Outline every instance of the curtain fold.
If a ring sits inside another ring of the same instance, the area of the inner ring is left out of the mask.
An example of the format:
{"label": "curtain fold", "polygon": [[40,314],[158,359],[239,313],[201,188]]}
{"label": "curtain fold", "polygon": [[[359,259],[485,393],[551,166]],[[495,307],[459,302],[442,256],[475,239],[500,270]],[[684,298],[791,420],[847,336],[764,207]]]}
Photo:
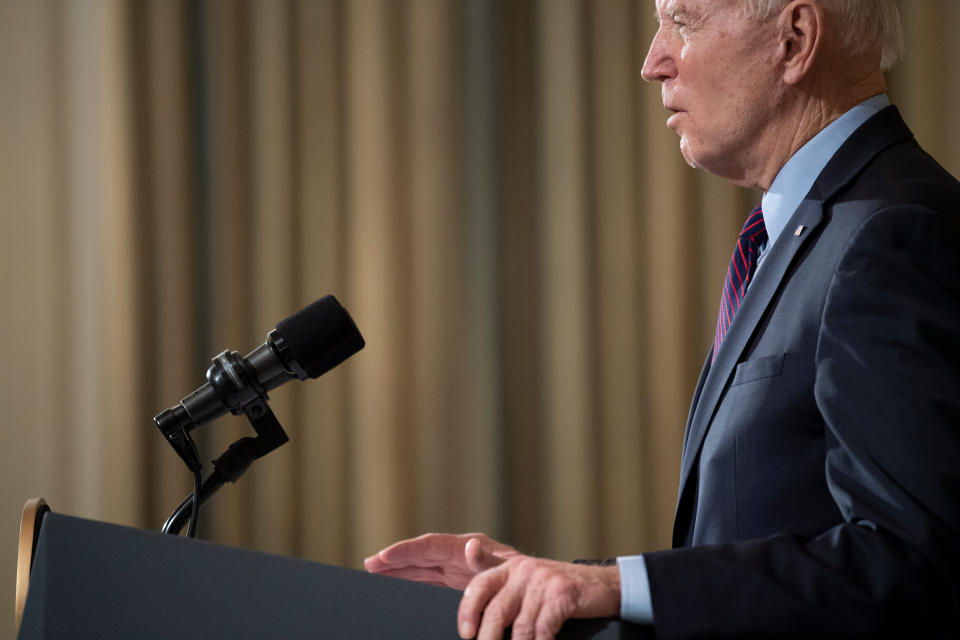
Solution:
{"label": "curtain fold", "polygon": [[[0,0],[0,196],[3,200],[3,386],[2,510],[11,524],[27,496],[44,495],[56,511],[156,529],[191,488],[189,475],[150,419],[201,384],[210,359],[225,348],[247,353],[279,320],[327,292],[339,297],[368,341],[366,349],[317,381],[290,384],[271,392],[271,406],[292,441],[252,467],[236,485],[226,485],[203,511],[201,535],[212,540],[354,567],[385,543],[429,530],[484,530],[529,552],[566,558],[634,553],[669,545],[684,422],[697,373],[710,345],[728,254],[744,216],[760,197],[685,166],[656,87],[639,76],[655,23],[649,3],[626,0],[147,0]],[[960,7],[951,0],[903,4],[908,56],[890,75],[890,93],[926,148],[950,170],[960,174],[960,76],[953,72]],[[228,417],[193,432],[207,461],[251,430],[242,417]],[[13,548],[9,526],[0,547]]]}

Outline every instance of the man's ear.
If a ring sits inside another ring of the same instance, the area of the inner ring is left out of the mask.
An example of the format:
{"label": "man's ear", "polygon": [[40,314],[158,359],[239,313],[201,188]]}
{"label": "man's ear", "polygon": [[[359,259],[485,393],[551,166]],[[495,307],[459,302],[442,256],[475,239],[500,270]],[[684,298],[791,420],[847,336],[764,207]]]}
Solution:
{"label": "man's ear", "polygon": [[824,40],[825,15],[821,4],[815,0],[793,0],[779,13],[778,22],[780,37],[780,53],[783,57],[783,81],[790,85],[796,85],[804,78],[816,62]]}

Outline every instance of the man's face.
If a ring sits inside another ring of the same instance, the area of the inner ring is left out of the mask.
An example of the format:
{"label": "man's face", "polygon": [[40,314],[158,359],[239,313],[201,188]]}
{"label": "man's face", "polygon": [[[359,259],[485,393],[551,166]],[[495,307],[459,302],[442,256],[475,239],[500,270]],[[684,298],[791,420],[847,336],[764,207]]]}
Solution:
{"label": "man's face", "polygon": [[666,124],[681,136],[681,153],[690,165],[703,168],[735,182],[743,181],[748,168],[754,166],[772,132],[776,109],[781,93],[775,57],[777,44],[776,19],[760,23],[741,17],[738,11],[739,0],[656,0],[659,26],[643,66],[642,75],[646,81],[661,81],[663,103],[672,113]]}

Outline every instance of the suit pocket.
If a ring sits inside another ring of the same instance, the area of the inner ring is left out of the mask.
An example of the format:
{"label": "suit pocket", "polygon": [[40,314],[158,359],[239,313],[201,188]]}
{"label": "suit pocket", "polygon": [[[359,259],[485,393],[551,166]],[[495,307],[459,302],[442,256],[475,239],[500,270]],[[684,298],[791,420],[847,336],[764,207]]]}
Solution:
{"label": "suit pocket", "polygon": [[748,360],[737,365],[731,387],[760,379],[772,377],[781,375],[786,353],[768,356]]}

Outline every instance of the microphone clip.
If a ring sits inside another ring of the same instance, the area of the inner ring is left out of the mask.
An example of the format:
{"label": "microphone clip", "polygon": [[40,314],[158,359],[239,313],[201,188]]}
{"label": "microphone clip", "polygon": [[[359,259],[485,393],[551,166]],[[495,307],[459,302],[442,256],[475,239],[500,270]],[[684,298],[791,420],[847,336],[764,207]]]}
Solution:
{"label": "microphone clip", "polygon": [[233,443],[224,454],[214,461],[215,473],[225,481],[235,482],[252,462],[286,443],[289,439],[268,404],[268,394],[259,382],[249,362],[235,351],[225,350],[214,358],[206,377],[223,404],[234,415],[245,415],[258,435],[254,437],[245,437]]}
{"label": "microphone clip", "polygon": [[243,407],[242,411],[246,416],[257,433],[257,437],[243,437],[229,446],[228,450],[213,462],[215,470],[214,474],[224,481],[235,483],[253,461],[269,453],[290,440],[272,411],[265,401],[257,399]]}
{"label": "microphone clip", "polygon": [[239,415],[245,412],[244,408],[259,401],[265,404],[268,399],[267,393],[257,379],[256,375],[248,361],[235,351],[225,350],[213,359],[213,364],[207,369],[206,376],[207,380],[222,403],[232,414]]}

